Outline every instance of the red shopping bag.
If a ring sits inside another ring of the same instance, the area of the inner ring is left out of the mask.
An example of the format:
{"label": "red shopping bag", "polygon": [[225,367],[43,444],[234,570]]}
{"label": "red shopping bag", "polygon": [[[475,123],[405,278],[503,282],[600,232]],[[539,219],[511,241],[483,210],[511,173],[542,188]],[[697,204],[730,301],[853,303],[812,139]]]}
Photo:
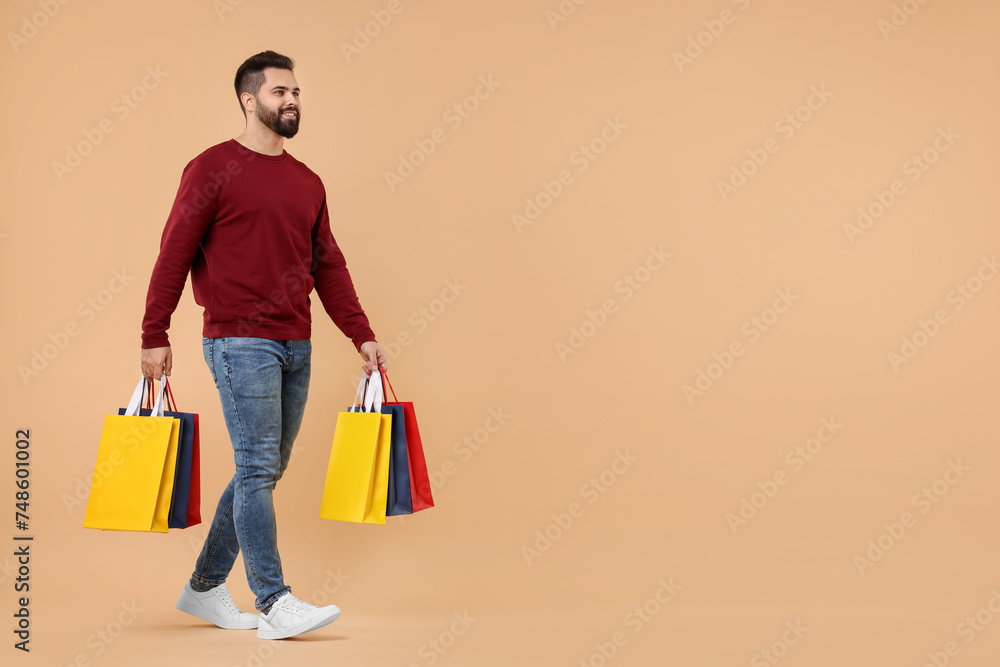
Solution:
{"label": "red shopping bag", "polygon": [[411,490],[412,511],[415,512],[435,506],[434,505],[425,458],[414,409],[412,402],[399,402],[385,372],[380,373],[392,394],[393,402],[386,402],[382,405],[399,405],[403,407],[409,471]]}

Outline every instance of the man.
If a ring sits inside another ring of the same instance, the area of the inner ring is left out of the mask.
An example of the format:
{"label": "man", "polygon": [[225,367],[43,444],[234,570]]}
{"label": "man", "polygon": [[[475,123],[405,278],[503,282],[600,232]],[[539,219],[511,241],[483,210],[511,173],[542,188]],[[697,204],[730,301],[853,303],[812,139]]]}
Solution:
{"label": "man", "polygon": [[[235,473],[222,495],[203,548],[176,608],[228,629],[257,629],[258,638],[277,639],[298,635],[334,622],[341,612],[336,606],[316,607],[294,597],[284,581],[277,545],[272,491],[285,470],[303,416],[310,375],[311,333],[310,292],[315,288],[327,313],[361,353],[365,375],[387,364],[387,355],[377,342],[359,302],[343,256],[331,233],[324,187],[319,177],[283,149],[283,141],[296,135],[302,110],[291,58],[267,50],[246,60],[237,70],[235,88],[247,123],[242,135],[208,149],[187,164],[161,239],[160,252],[151,276],[143,322],[141,364],[144,377],[160,379],[171,374],[172,357],[166,332],[190,271],[195,301],[204,308],[203,353],[219,394],[235,457]],[[239,611],[224,584],[240,550],[259,615]]]}

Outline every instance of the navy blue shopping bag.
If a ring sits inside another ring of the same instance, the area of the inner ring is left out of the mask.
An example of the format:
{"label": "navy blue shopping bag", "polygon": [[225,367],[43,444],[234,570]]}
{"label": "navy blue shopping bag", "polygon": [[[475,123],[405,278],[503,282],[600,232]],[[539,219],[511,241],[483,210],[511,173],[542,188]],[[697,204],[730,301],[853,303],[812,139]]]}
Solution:
{"label": "navy blue shopping bag", "polygon": [[[195,421],[195,414],[169,411],[164,411],[163,416],[180,419],[178,439],[177,456],[175,472],[168,519],[168,528],[189,528],[188,516],[189,502],[191,491],[193,453],[194,447]],[[148,408],[140,408],[139,416],[149,416],[152,410]],[[128,408],[119,408],[119,415],[124,415]]]}
{"label": "navy blue shopping bag", "polygon": [[381,414],[392,414],[389,468],[389,479],[386,515],[391,516],[413,514],[412,506],[407,447],[404,410],[402,405],[390,405],[382,404],[381,409]]}
{"label": "navy blue shopping bag", "polygon": [[404,405],[389,405],[382,402],[384,394],[384,385],[379,371],[374,371],[379,377],[377,381],[362,379],[357,393],[365,395],[364,405],[359,405],[356,396],[352,410],[378,412],[392,417],[390,431],[390,449],[386,512],[386,517],[413,514],[410,478],[410,466],[408,458]]}

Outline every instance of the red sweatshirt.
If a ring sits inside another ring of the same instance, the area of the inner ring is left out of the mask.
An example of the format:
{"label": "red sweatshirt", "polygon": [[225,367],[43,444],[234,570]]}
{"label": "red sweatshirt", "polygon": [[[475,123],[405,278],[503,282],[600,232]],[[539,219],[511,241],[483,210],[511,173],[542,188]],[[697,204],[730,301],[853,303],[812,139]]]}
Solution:
{"label": "red sweatshirt", "polygon": [[277,340],[304,340],[311,337],[310,294],[314,287],[328,315],[357,348],[375,338],[359,302],[343,256],[332,235],[322,181],[313,171],[284,151],[280,156],[269,156],[249,150],[233,139],[205,150],[185,166],[177,195],[162,234],[159,255],[151,275],[142,327],[142,348],[169,346],[167,331],[190,270],[195,301],[204,308],[203,337],[251,336]]}

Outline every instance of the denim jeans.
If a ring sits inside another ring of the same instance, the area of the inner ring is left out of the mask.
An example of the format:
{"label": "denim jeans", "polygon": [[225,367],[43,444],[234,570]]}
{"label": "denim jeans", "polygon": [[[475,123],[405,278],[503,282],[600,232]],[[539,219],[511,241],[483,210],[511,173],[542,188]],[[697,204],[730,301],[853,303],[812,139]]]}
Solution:
{"label": "denim jeans", "polygon": [[256,595],[255,605],[258,610],[266,608],[291,589],[284,582],[279,554],[272,491],[288,465],[293,443],[302,422],[310,376],[311,340],[282,341],[251,337],[226,337],[222,338],[203,338],[203,353],[219,393],[225,420],[234,451],[235,474],[222,494],[205,543],[197,560],[192,579],[203,584],[216,585],[225,582],[241,550],[249,586]]}

